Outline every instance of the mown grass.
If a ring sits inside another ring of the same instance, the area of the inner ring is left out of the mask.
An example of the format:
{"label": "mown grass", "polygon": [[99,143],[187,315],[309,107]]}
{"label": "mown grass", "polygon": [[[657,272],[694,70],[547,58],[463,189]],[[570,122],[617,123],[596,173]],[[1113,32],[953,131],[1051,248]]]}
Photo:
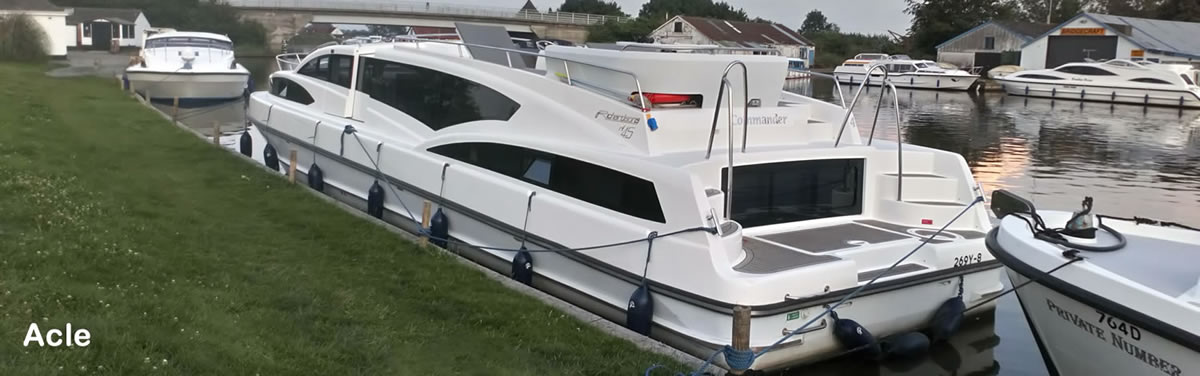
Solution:
{"label": "mown grass", "polygon": [[[638,374],[655,362],[681,371],[683,366],[607,335],[532,298],[513,292],[440,252],[418,249],[394,234],[351,215],[171,125],[121,93],[114,81],[98,79],[53,79],[43,76],[41,65],[0,65],[0,375],[80,374],[333,375],[370,374],[585,375]],[[46,329],[72,325],[92,332],[88,348],[23,348],[22,342],[31,321]]]}

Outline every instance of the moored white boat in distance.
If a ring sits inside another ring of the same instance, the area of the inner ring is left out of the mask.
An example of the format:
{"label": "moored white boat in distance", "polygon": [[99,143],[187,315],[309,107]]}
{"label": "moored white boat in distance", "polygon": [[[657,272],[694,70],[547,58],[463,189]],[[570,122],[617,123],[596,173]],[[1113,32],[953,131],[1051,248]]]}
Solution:
{"label": "moored white boat in distance", "polygon": [[1028,201],[1004,191],[995,191],[991,205],[1001,220],[987,238],[988,249],[1005,265],[1047,366],[1057,375],[1193,375],[1200,371],[1200,230],[1138,217],[1127,219],[1094,215],[1090,197],[1084,200],[1084,209],[1077,212],[1039,211]]}
{"label": "moored white boat in distance", "polygon": [[[944,68],[935,62],[927,60],[915,60],[905,55],[890,55],[878,53],[861,53],[834,69],[834,76],[839,83],[854,84],[860,83],[867,79],[867,72],[874,67],[881,66],[888,70],[888,78],[896,87],[904,88],[948,90],[968,90],[979,77],[966,71],[955,69]],[[871,77],[867,84],[876,86],[881,85],[883,73],[878,70],[871,72]]]}
{"label": "moored white boat in distance", "polygon": [[[746,343],[759,354],[744,365],[766,370],[825,359],[847,351],[832,330],[840,325],[832,317],[816,320],[830,305],[861,287],[861,293],[836,310],[840,320],[853,319],[880,338],[930,327],[936,309],[956,300],[970,306],[1001,291],[999,265],[984,251],[983,236],[990,223],[970,171],[961,155],[925,147],[863,141],[849,112],[842,107],[782,90],[789,65],[783,56],[715,53],[666,53],[692,47],[639,45],[637,50],[548,46],[539,54],[512,48],[506,32],[498,27],[490,43],[479,42],[467,32],[461,41],[417,40],[384,45],[329,46],[306,56],[294,71],[273,72],[270,92],[252,93],[247,115],[268,141],[268,156],[297,151],[297,174],[311,186],[396,225],[416,232],[422,219],[411,211],[435,202],[434,224],[428,231],[468,258],[703,359],[733,342],[734,310],[749,309]],[[522,68],[523,56],[541,57],[546,70]],[[717,355],[713,361],[724,368],[739,363]],[[458,32],[487,28],[459,23]],[[916,252],[894,269],[888,268],[909,252]],[[791,337],[767,351],[768,347],[789,333]],[[575,252],[562,249],[609,245]],[[559,251],[524,253],[519,248]]]}
{"label": "moored white boat in distance", "polygon": [[1200,107],[1200,87],[1195,83],[1196,70],[1188,65],[1162,64],[1146,62],[1136,62],[1118,59],[1101,62],[1086,62],[1068,63],[1052,69],[1020,71],[997,78],[1008,94],[1014,95],[1074,100],[1181,107]]}
{"label": "moored white boat in distance", "polygon": [[228,37],[218,34],[199,32],[166,32],[147,36],[137,62],[125,69],[125,77],[136,91],[153,99],[177,99],[194,101],[211,100],[224,100],[242,97],[246,91],[250,75],[248,70],[236,62],[232,42]]}

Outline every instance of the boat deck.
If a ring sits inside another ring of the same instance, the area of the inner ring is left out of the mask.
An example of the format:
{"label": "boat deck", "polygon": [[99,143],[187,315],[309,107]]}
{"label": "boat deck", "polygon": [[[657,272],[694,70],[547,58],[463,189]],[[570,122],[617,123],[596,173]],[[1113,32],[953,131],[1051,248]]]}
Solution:
{"label": "boat deck", "polygon": [[[858,220],[828,226],[745,237],[743,241],[746,257],[734,267],[735,271],[752,274],[768,274],[841,260],[835,253],[873,245],[913,240],[920,241],[936,232],[936,228],[913,227],[876,220]],[[983,232],[964,230],[947,230],[928,241],[932,245],[967,239],[979,239],[985,236]],[[889,271],[886,276],[906,273],[928,269],[924,264],[908,263]],[[879,274],[883,269],[859,272],[859,281],[869,280]]]}
{"label": "boat deck", "polygon": [[[1127,244],[1124,249],[1114,252],[1099,253],[1095,252],[1086,252],[1085,257],[1091,263],[1168,296],[1177,297],[1195,287],[1200,279],[1200,245],[1180,242],[1160,238],[1135,235],[1126,233]],[[1098,242],[1104,244],[1117,241],[1105,231],[1097,231]]]}

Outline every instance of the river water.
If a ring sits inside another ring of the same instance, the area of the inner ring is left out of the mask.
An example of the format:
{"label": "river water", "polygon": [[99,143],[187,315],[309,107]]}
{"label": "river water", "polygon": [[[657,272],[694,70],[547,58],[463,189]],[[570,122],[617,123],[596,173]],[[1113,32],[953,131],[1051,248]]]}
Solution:
{"label": "river water", "polygon": [[[1093,196],[1098,213],[1121,216],[1140,216],[1195,225],[1200,224],[1200,156],[1200,111],[1013,97],[1000,93],[973,94],[902,89],[899,94],[902,141],[961,153],[986,192],[1004,188],[1031,199],[1038,208],[1076,210],[1084,196]],[[785,371],[784,375],[1044,375],[1048,374],[1015,295],[1001,297],[994,313],[972,320],[949,342],[934,346],[927,357],[917,360],[876,363],[852,359],[842,359]],[[245,122],[244,105],[241,101],[180,111],[181,122],[210,135],[216,123],[222,127],[221,145],[236,150]],[[816,78],[789,82],[786,89],[832,102],[839,101],[832,81]],[[878,87],[865,92],[854,112],[864,136],[869,130],[879,96]],[[895,111],[883,110],[880,115],[875,137],[877,142],[895,142],[897,136]],[[270,59],[238,59],[252,71],[259,90],[266,90],[267,75],[275,68]],[[254,139],[254,158],[260,161],[264,140],[252,127],[246,129]],[[855,87],[842,85],[848,103]]]}

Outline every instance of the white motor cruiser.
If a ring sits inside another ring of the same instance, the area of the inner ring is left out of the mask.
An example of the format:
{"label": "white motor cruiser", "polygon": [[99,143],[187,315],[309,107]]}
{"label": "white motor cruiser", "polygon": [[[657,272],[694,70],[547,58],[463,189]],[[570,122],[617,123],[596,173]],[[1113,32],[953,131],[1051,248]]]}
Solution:
{"label": "white motor cruiser", "polygon": [[1074,213],[1061,211],[1037,211],[1031,203],[1008,192],[998,191],[993,193],[992,208],[1001,219],[1000,225],[988,235],[987,246],[997,259],[1004,263],[1047,364],[1059,375],[1191,375],[1200,372],[1200,229],[1140,218],[1124,219],[1091,214],[1091,198],[1085,199],[1083,210]]}
{"label": "white motor cruiser", "polygon": [[1068,63],[1052,69],[1022,71],[996,78],[1010,95],[1016,95],[1060,99],[1182,107],[1200,107],[1200,86],[1196,86],[1197,71],[1188,65],[1162,64],[1146,62],[1136,62],[1118,59],[1101,62],[1090,62]]}
{"label": "white motor cruiser", "polygon": [[[885,54],[871,53],[864,53],[846,61],[834,70],[834,76],[839,83],[856,84],[866,80],[868,85],[881,85],[883,74],[881,67],[887,70],[889,79],[896,87],[904,88],[948,90],[967,90],[974,84],[978,76],[962,70],[944,67],[933,61],[925,60],[915,60],[905,55],[898,55],[890,56]],[[867,79],[869,70],[871,79]]]}
{"label": "white motor cruiser", "polygon": [[152,35],[146,38],[137,63],[126,69],[125,76],[129,83],[136,91],[153,99],[167,100],[177,98],[190,101],[215,100],[225,100],[242,97],[248,86],[250,72],[235,60],[232,41],[226,36],[211,33],[195,32],[166,32]]}
{"label": "white motor cruiser", "polygon": [[[947,324],[933,318],[948,302],[951,321],[962,318],[963,308],[1001,292],[999,266],[984,249],[983,238],[990,225],[968,166],[959,154],[912,145],[877,144],[861,137],[849,111],[840,106],[783,91],[789,61],[783,56],[710,53],[665,53],[682,47],[614,49],[547,46],[540,54],[514,49],[505,31],[459,23],[463,41],[415,40],[386,45],[332,46],[313,51],[292,69],[271,74],[271,91],[252,93],[247,115],[269,142],[263,156],[269,166],[279,167],[279,156],[297,152],[296,172],[314,188],[410,231],[418,231],[478,262],[699,357],[712,358],[715,365],[741,369],[772,369],[824,359],[857,347],[854,339],[878,351],[869,334],[882,338]],[[430,227],[421,228],[423,203],[434,206]],[[857,338],[834,335],[857,321]],[[524,56],[543,59],[546,70],[531,69]],[[828,305],[853,296],[827,317]]]}

